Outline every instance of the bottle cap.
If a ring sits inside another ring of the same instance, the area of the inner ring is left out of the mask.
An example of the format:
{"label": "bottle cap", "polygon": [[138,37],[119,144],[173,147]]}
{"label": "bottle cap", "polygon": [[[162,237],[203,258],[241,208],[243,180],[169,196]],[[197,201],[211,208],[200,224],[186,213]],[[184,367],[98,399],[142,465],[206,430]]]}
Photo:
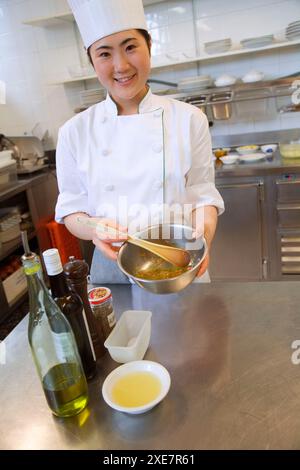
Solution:
{"label": "bottle cap", "polygon": [[76,281],[81,281],[86,278],[89,272],[89,267],[87,263],[83,260],[75,259],[75,257],[74,256],[70,256],[68,261],[63,267],[65,275],[67,276],[67,278],[75,282]]}
{"label": "bottle cap", "polygon": [[61,261],[58,249],[54,248],[53,249],[49,249],[43,252],[43,257],[46,269],[48,275],[55,275],[59,274],[64,271],[63,270]]}
{"label": "bottle cap", "polygon": [[91,305],[92,306],[99,305],[111,298],[112,296],[110,289],[109,289],[105,287],[99,287],[89,290],[88,295],[89,301]]}

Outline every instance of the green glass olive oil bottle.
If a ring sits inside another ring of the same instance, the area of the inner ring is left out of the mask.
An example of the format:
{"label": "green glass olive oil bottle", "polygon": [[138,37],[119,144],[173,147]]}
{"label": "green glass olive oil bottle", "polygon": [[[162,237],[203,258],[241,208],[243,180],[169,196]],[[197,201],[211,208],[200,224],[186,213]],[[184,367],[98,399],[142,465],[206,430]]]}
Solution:
{"label": "green glass olive oil bottle", "polygon": [[86,379],[73,333],[69,323],[49,293],[43,281],[42,271],[39,257],[29,249],[26,231],[21,233],[25,253],[22,257],[22,262],[27,279],[29,294],[29,315],[28,338],[36,368],[49,406],[53,413],[60,417],[68,417],[80,413],[86,406],[88,402],[88,392]]}

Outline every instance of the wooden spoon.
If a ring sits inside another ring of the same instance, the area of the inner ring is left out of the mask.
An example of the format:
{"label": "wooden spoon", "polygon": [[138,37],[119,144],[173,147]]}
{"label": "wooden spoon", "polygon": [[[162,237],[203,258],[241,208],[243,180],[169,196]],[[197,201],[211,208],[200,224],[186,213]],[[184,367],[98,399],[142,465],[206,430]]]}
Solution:
{"label": "wooden spoon", "polygon": [[179,267],[183,267],[187,266],[190,262],[190,255],[187,251],[180,248],[155,243],[142,239],[133,236],[125,232],[122,232],[112,227],[103,224],[97,220],[90,218],[77,217],[77,222],[96,228],[97,234],[102,235],[109,235],[116,239],[120,238],[124,239],[128,242],[145,249],[149,251],[174,265]]}

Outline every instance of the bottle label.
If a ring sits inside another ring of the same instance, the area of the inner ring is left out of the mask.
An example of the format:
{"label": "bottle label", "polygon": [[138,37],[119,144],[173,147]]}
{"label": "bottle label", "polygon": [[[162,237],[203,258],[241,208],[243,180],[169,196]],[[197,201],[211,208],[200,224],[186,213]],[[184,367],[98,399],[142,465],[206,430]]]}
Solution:
{"label": "bottle label", "polygon": [[107,320],[110,328],[112,328],[116,323],[115,315],[114,314],[114,310],[112,313],[107,316]]}
{"label": "bottle label", "polygon": [[82,311],[82,313],[84,320],[87,333],[89,341],[89,342],[93,356],[93,357],[96,362],[96,356],[94,348],[92,341],[88,324],[84,308]]}
{"label": "bottle label", "polygon": [[73,342],[70,333],[56,333],[52,332],[53,340],[55,348],[55,350],[58,361],[65,362],[70,359],[74,357],[74,352],[72,346]]}

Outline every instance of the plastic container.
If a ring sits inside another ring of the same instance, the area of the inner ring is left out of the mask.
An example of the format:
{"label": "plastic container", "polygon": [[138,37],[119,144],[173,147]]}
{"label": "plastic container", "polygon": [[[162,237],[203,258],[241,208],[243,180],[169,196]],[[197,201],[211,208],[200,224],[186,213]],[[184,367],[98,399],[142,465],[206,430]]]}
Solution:
{"label": "plastic container", "polygon": [[11,163],[7,162],[1,163],[0,161],[0,188],[4,187],[13,183],[17,181],[17,165],[16,161]]}
{"label": "plastic container", "polygon": [[2,150],[4,151],[0,151],[0,164],[13,163],[14,163],[13,158],[13,152],[10,150]]}
{"label": "plastic container", "polygon": [[151,332],[151,318],[152,314],[150,311],[126,310],[121,316],[114,329],[106,340],[104,345],[108,350],[112,359],[119,363],[124,363],[143,359],[149,344]]}
{"label": "plastic container", "polygon": [[20,236],[20,226],[21,218],[19,213],[17,212],[12,211],[0,218],[0,239],[2,243],[8,242]]}
{"label": "plastic container", "polygon": [[280,154],[281,152],[282,157],[291,159],[294,158],[300,158],[300,141],[293,141],[289,142],[283,142],[279,144]]}

